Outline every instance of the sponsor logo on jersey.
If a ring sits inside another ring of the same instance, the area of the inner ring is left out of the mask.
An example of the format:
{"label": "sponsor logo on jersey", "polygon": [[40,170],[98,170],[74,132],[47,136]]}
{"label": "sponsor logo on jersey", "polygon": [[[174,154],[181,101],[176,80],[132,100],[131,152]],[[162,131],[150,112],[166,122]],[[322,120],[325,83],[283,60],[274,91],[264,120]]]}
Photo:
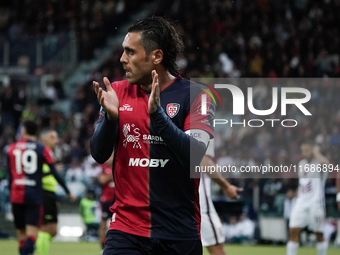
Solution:
{"label": "sponsor logo on jersey", "polygon": [[133,166],[148,167],[161,167],[163,168],[168,163],[169,159],[157,159],[139,158],[130,158],[129,161],[129,166]]}
{"label": "sponsor logo on jersey", "polygon": [[172,118],[176,116],[179,111],[180,107],[180,104],[176,103],[169,103],[171,104],[167,104],[166,110],[168,115],[169,115],[170,118]]}
{"label": "sponsor logo on jersey", "polygon": [[152,144],[164,144],[164,143],[163,139],[159,136],[153,135],[148,135],[144,134],[143,137],[143,143]]}
{"label": "sponsor logo on jersey", "polygon": [[124,124],[122,128],[122,131],[125,138],[123,141],[123,145],[126,149],[128,143],[132,143],[133,144],[133,148],[140,149],[141,149],[141,145],[139,141],[140,139],[141,134],[139,133],[140,129],[136,127],[135,126],[134,124],[130,125],[131,124]]}
{"label": "sponsor logo on jersey", "polygon": [[35,180],[25,179],[15,179],[14,182],[16,185],[21,185],[32,186],[36,186],[36,182]]}
{"label": "sponsor logo on jersey", "polygon": [[35,150],[37,146],[35,143],[28,143],[24,142],[22,143],[18,142],[17,144],[16,142],[15,148],[20,149],[26,150],[25,149],[31,150]]}
{"label": "sponsor logo on jersey", "polygon": [[119,107],[119,111],[133,111],[133,107],[130,106],[132,105],[126,104],[125,104],[121,107]]}

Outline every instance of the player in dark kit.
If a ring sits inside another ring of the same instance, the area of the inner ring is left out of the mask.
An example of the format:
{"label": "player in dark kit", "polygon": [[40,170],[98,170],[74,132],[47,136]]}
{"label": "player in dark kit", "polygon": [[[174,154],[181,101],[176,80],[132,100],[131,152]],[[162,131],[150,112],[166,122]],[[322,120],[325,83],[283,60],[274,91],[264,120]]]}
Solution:
{"label": "player in dark kit", "polygon": [[10,196],[14,218],[14,222],[17,232],[20,255],[24,255],[33,254],[39,226],[41,223],[43,212],[42,201],[43,203],[42,179],[43,173],[42,169],[43,163],[47,163],[50,168],[51,173],[69,195],[70,193],[63,180],[59,175],[56,170],[51,152],[48,147],[36,142],[37,125],[31,121],[24,121],[20,140],[10,146],[8,152],[8,166],[10,174]]}
{"label": "player in dark kit", "polygon": [[[115,149],[113,172],[115,184],[115,202],[111,208],[112,218],[105,242],[104,255],[119,254],[134,254],[191,255],[202,254],[202,245],[200,239],[200,211],[198,191],[199,179],[190,178],[191,163],[198,166],[204,155],[209,139],[213,137],[212,124],[214,109],[209,110],[209,115],[200,115],[202,89],[179,76],[175,58],[183,47],[182,41],[173,26],[163,18],[152,17],[137,22],[130,27],[123,43],[124,52],[120,60],[126,72],[127,80],[110,83],[106,76],[103,80],[107,91],[100,88],[98,82],[94,82],[94,89],[102,108],[96,128],[90,142],[92,156],[100,163],[106,161]],[[196,155],[194,162],[190,162],[190,155]],[[210,97],[206,96],[209,104]]]}

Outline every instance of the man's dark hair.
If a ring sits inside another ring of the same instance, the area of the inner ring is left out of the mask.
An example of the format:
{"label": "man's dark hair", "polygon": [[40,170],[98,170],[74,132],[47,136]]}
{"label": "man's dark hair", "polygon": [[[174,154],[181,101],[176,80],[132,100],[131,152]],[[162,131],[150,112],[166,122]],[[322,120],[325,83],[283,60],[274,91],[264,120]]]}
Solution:
{"label": "man's dark hair", "polygon": [[176,63],[176,58],[178,54],[182,53],[183,49],[183,43],[181,38],[171,23],[162,17],[153,16],[142,20],[140,20],[130,26],[127,32],[134,32],[141,33],[141,39],[140,43],[144,48],[147,55],[154,50],[159,49],[163,50],[163,58],[162,63],[165,68],[173,75],[179,75],[179,69]]}
{"label": "man's dark hair", "polygon": [[310,139],[305,139],[307,140],[303,141],[301,145],[305,145],[314,146],[315,145],[314,141]]}
{"label": "man's dark hair", "polygon": [[30,135],[35,136],[37,133],[38,127],[36,123],[30,120],[27,120],[23,122],[23,126],[25,129],[27,134]]}

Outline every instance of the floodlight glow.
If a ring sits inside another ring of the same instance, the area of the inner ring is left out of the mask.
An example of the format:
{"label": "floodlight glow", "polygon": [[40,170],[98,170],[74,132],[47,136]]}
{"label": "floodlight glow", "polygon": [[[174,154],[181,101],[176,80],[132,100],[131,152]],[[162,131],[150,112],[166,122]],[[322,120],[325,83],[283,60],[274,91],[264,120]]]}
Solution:
{"label": "floodlight glow", "polygon": [[62,226],[60,230],[60,235],[64,237],[79,237],[83,235],[83,229],[81,227],[75,226]]}

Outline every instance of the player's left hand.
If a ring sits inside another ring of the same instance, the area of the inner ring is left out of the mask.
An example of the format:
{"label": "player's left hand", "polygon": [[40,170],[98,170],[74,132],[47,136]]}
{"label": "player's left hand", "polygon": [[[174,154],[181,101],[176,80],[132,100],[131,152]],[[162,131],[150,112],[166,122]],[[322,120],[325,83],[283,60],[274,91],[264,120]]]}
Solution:
{"label": "player's left hand", "polygon": [[152,72],[152,88],[148,103],[149,113],[150,114],[154,113],[160,106],[160,92],[158,79],[158,75],[156,71],[154,69]]}
{"label": "player's left hand", "polygon": [[233,199],[237,199],[241,197],[239,195],[238,192],[242,192],[243,190],[243,188],[239,188],[233,185],[229,184],[227,187],[223,188],[223,191],[224,193],[227,197]]}

